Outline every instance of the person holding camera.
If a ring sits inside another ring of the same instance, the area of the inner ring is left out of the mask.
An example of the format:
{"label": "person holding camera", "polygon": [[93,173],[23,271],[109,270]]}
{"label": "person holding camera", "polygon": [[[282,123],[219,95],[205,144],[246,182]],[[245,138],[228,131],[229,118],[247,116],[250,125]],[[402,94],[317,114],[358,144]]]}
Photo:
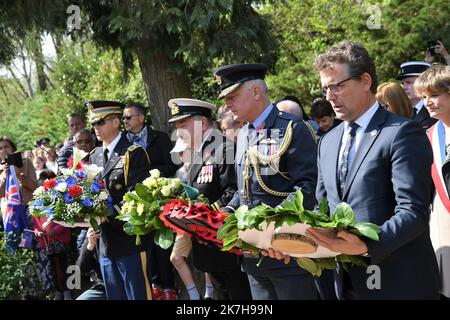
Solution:
{"label": "person holding camera", "polygon": [[13,250],[17,247],[18,241],[23,229],[27,227],[26,214],[26,206],[32,197],[33,192],[37,186],[35,172],[32,164],[29,159],[22,159],[21,153],[16,152],[16,146],[12,140],[4,136],[0,138],[0,188],[1,210],[0,223],[5,232],[9,233],[7,246]]}
{"label": "person holding camera", "polygon": [[425,55],[425,61],[426,61],[430,63],[436,62],[433,60],[435,60],[436,54],[438,54],[443,57],[446,63],[446,64],[450,66],[450,55],[446,49],[442,41],[443,40],[437,40],[435,41],[429,41],[427,45],[427,49]]}
{"label": "person holding camera", "polygon": [[3,197],[5,193],[5,185],[8,166],[14,165],[17,178],[20,185],[20,190],[23,204],[27,204],[31,200],[33,191],[37,188],[37,180],[35,171],[32,163],[29,159],[21,157],[20,153],[16,153],[16,145],[12,140],[4,136],[0,138],[0,161],[1,165],[0,170],[0,196]]}

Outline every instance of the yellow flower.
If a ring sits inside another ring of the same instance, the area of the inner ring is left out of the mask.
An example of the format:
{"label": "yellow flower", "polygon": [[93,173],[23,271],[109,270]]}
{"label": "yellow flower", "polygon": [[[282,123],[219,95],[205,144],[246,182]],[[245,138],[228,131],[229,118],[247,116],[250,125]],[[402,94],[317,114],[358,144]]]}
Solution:
{"label": "yellow flower", "polygon": [[181,183],[181,180],[177,178],[173,178],[175,179],[171,179],[171,186],[176,189],[176,188],[180,187]]}
{"label": "yellow flower", "polygon": [[157,169],[152,169],[154,170],[150,170],[150,175],[151,177],[156,179],[160,177],[160,171]]}
{"label": "yellow flower", "polygon": [[151,177],[147,178],[143,181],[144,186],[145,186],[149,188],[151,188],[157,185],[157,182],[155,178]]}
{"label": "yellow flower", "polygon": [[171,191],[170,186],[164,186],[161,190],[162,195],[166,197],[170,195]]}
{"label": "yellow flower", "polygon": [[137,212],[140,217],[143,213],[144,211],[144,204],[140,203],[141,204],[138,204],[137,208]]}

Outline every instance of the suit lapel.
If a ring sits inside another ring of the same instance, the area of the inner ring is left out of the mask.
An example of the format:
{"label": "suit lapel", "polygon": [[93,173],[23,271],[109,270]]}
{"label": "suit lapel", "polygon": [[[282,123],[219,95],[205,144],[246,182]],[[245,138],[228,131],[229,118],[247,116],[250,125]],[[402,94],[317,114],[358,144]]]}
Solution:
{"label": "suit lapel", "polygon": [[331,176],[334,177],[336,191],[337,190],[340,194],[339,190],[340,190],[338,177],[337,170],[339,159],[339,153],[342,137],[344,130],[344,124],[340,124],[332,133],[329,133],[329,142],[327,145],[332,146],[328,149],[322,151],[327,154],[327,159],[330,159],[331,163],[327,163],[326,166],[330,168],[331,172]]}
{"label": "suit lapel", "polygon": [[420,123],[421,122],[425,120],[429,117],[429,114],[424,105],[419,112],[414,118],[415,121]]}
{"label": "suit lapel", "polygon": [[[104,168],[102,172],[101,178],[103,179],[115,166],[119,161],[121,157],[125,152],[129,145],[129,144],[124,135],[122,135],[121,138],[114,149]],[[103,146],[102,148],[101,147],[103,153]]]}
{"label": "suit lapel", "polygon": [[151,144],[152,144],[156,137],[156,135],[153,129],[147,126],[147,148],[148,150]]}
{"label": "suit lapel", "polygon": [[352,164],[346,181],[344,193],[342,198],[345,198],[361,165],[368,153],[373,144],[378,137],[381,131],[380,127],[385,121],[387,111],[383,108],[379,106],[378,109],[371,120],[364,133]]}

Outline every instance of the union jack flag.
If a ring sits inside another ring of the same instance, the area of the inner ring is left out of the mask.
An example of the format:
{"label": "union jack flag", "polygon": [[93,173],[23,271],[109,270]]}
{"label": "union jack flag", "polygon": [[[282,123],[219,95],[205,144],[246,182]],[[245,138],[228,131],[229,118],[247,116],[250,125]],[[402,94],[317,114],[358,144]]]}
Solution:
{"label": "union jack flag", "polygon": [[27,220],[24,205],[22,204],[19,187],[15,171],[14,166],[10,166],[7,171],[6,181],[5,188],[5,197],[6,203],[4,215],[3,219],[4,225],[4,231],[8,234],[8,238],[11,240],[15,237],[21,236],[20,235],[27,224]]}

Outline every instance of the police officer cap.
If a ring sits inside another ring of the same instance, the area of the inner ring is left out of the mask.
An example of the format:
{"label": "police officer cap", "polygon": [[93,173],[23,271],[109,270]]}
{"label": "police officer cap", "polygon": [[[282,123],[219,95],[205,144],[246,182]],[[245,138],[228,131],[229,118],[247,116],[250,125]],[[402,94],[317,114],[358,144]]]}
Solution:
{"label": "police officer cap", "polygon": [[427,62],[423,61],[411,61],[403,63],[402,63],[400,67],[400,73],[396,78],[397,80],[401,80],[407,77],[417,77],[426,70],[431,67],[431,64]]}
{"label": "police officer cap", "polygon": [[120,102],[115,101],[99,100],[91,100],[86,103],[85,106],[88,110],[88,118],[90,123],[93,124],[101,120],[110,114],[122,114],[123,109],[125,106],[125,104]]}
{"label": "police officer cap", "polygon": [[212,113],[216,108],[213,104],[199,100],[184,98],[178,98],[169,100],[168,105],[171,110],[171,117],[168,122],[171,123],[187,118],[194,115],[198,115],[206,117],[211,119]]}
{"label": "police officer cap", "polygon": [[50,139],[48,138],[42,138],[38,140],[35,143],[37,147],[41,147],[39,146],[47,144],[50,142]]}
{"label": "police officer cap", "polygon": [[224,97],[238,88],[242,84],[246,81],[258,79],[264,79],[267,70],[267,66],[263,64],[234,64],[223,66],[215,70],[213,74],[220,86],[221,92],[219,96],[219,99]]}

